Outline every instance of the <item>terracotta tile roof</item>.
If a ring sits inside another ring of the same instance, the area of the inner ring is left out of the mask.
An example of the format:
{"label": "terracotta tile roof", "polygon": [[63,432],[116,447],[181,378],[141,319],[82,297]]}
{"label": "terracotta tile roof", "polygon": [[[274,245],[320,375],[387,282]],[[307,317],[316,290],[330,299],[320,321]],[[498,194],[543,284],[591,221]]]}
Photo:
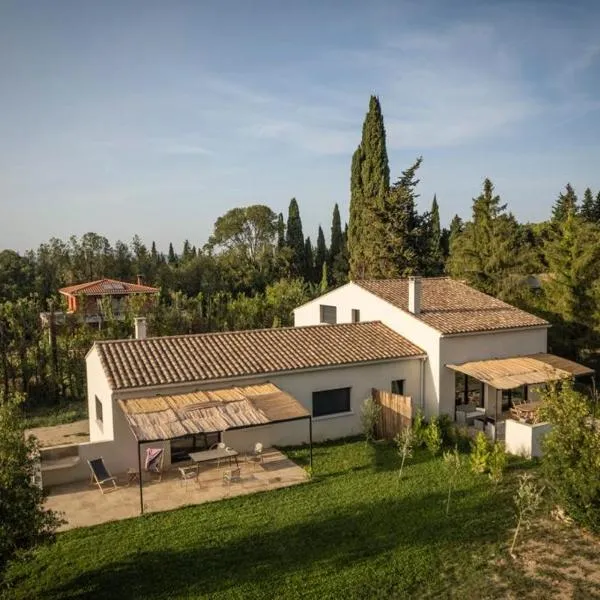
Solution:
{"label": "terracotta tile roof", "polygon": [[[504,329],[547,326],[549,322],[483,293],[459,281],[444,277],[440,278],[421,278],[421,311],[418,318],[443,334],[492,331]],[[353,282],[402,310],[408,311],[408,279],[390,279],[388,280],[361,280]]]}
{"label": "terracotta tile roof", "polygon": [[142,293],[159,293],[159,288],[106,278],[98,280],[74,285],[59,289],[60,293],[73,296],[80,295],[116,295]]}
{"label": "terracotta tile roof", "polygon": [[378,321],[348,324],[308,326],[150,338],[137,340],[99,341],[95,345],[110,385],[114,389],[205,381],[298,370],[421,356],[425,355],[424,351]]}

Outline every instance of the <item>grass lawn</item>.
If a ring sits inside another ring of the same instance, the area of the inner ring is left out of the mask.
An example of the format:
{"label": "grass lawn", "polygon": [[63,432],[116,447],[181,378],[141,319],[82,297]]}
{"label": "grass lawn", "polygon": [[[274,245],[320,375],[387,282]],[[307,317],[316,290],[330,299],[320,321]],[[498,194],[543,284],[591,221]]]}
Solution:
{"label": "grass lawn", "polygon": [[[442,458],[432,459],[424,450],[416,453],[399,482],[397,471],[399,461],[393,447],[381,444],[370,447],[358,440],[316,446],[314,480],[304,485],[59,534],[56,544],[37,550],[28,562],[16,564],[8,571],[9,598],[234,598],[247,600],[254,598],[464,598],[551,597],[553,573],[540,577],[537,567],[508,559],[506,550],[514,522],[511,496],[517,467],[510,469],[504,482],[495,492],[485,477],[473,475],[465,468],[454,493],[449,517],[445,517],[446,479]],[[584,584],[581,597],[596,597],[600,587]],[[290,450],[290,457],[305,465],[307,450]],[[526,532],[523,547],[529,544]]]}
{"label": "grass lawn", "polygon": [[65,424],[87,418],[87,402],[84,400],[65,402],[57,406],[41,406],[25,411],[25,424],[27,428],[45,427]]}

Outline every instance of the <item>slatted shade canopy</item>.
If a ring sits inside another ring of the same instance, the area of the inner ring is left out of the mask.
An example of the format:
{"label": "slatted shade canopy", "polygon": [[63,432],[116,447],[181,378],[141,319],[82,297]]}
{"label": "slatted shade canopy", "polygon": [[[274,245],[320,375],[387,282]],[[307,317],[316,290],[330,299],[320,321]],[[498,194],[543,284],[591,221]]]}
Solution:
{"label": "slatted shade canopy", "polygon": [[125,400],[119,400],[119,404],[136,439],[140,442],[167,440],[195,434],[210,433],[306,418],[310,417],[309,412],[292,396],[271,383],[256,385],[240,386],[218,389],[197,391],[183,394],[165,395]]}
{"label": "slatted shade canopy", "polygon": [[506,390],[526,385],[541,384],[547,382],[584,375],[594,374],[594,370],[573,361],[547,353],[540,353],[531,355],[467,362],[459,364],[446,364],[449,369],[468,375],[497,389]]}

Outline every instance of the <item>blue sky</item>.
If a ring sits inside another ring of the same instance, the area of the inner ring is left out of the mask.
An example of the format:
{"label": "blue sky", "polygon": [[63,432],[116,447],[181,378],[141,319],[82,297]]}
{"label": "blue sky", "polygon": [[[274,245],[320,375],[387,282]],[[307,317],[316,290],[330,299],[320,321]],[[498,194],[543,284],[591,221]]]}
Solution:
{"label": "blue sky", "polygon": [[600,189],[600,7],[591,2],[494,2],[482,0],[469,2],[238,1],[188,2],[119,1],[87,2],[7,0],[0,3],[0,246],[24,250],[50,238],[95,231],[111,239],[130,240],[134,233],[164,249],[171,239],[179,248],[185,238],[198,245],[204,244],[216,218],[231,207],[263,202],[284,213],[292,195],[298,199],[306,233],[314,240],[319,222],[329,231],[332,206],[337,201],[347,219],[351,155],[360,140],[361,127],[371,92],[380,95],[385,119],[392,177],[423,155],[420,191],[423,210],[437,194],[444,223],[455,213],[468,218],[472,200],[487,175],[519,220],[544,220],[557,194],[569,180],[582,195],[585,186]]}

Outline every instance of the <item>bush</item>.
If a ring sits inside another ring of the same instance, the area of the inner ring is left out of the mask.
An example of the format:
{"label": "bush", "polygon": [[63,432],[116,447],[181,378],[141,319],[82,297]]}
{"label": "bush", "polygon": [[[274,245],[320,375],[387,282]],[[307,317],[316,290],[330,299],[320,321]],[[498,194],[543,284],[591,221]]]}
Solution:
{"label": "bush", "polygon": [[442,447],[442,437],[440,428],[437,417],[432,417],[424,430],[424,441],[427,448],[432,455],[438,455]]}
{"label": "bush", "polygon": [[585,396],[574,390],[572,382],[563,382],[549,387],[543,395],[543,417],[552,424],[552,429],[545,438],[543,448],[542,469],[546,478],[548,490],[554,502],[558,504],[578,523],[596,532],[600,531],[600,430],[592,414],[591,407]]}
{"label": "bush", "polygon": [[476,473],[481,474],[485,473],[488,468],[491,451],[490,444],[484,433],[479,431],[472,443],[472,448],[470,458],[470,462],[471,470]]}
{"label": "bush", "polygon": [[496,485],[502,480],[504,470],[507,464],[508,458],[503,445],[499,442],[497,442],[492,445],[488,458],[488,473],[492,482]]}
{"label": "bush", "polygon": [[372,398],[368,398],[364,400],[361,412],[361,421],[365,438],[367,443],[372,442],[375,438],[375,433],[381,412],[381,406]]}
{"label": "bush", "polygon": [[421,411],[417,411],[413,421],[412,427],[414,440],[414,446],[419,448],[425,446],[425,434],[426,426],[425,422],[424,417]]}

